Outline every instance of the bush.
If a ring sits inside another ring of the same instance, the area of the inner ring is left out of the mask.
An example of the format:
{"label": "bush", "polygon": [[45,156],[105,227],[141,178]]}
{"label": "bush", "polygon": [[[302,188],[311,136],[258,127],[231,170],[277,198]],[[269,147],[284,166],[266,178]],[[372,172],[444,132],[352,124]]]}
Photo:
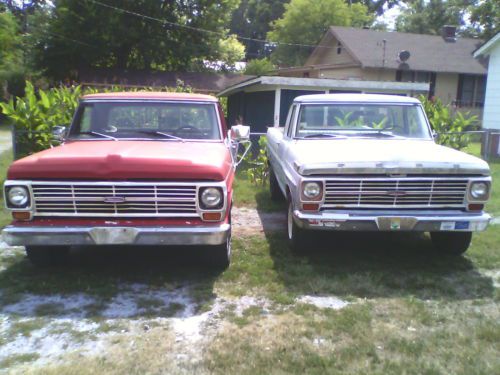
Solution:
{"label": "bush", "polygon": [[[50,147],[52,136],[52,128],[57,125],[69,126],[81,96],[99,91],[93,88],[82,88],[82,86],[60,87],[44,90],[40,89],[36,90],[32,83],[27,80],[24,97],[11,98],[8,103],[0,103],[1,110],[14,127],[16,146],[16,157],[29,155]],[[192,92],[192,88],[179,80],[176,87],[170,88],[145,88],[146,91]],[[118,87],[111,87],[103,91],[123,91]]]}
{"label": "bush", "polygon": [[262,59],[254,59],[247,62],[244,72],[244,74],[249,75],[255,75],[260,76],[268,74],[276,69],[276,65],[275,67],[270,60],[266,58]]}
{"label": "bush", "polygon": [[252,184],[260,186],[266,185],[269,176],[268,159],[266,153],[267,138],[265,136],[261,136],[258,143],[259,147],[258,151],[254,153],[253,157],[248,159],[247,164],[249,167],[246,171],[248,177]]}
{"label": "bush", "polygon": [[438,135],[436,142],[439,144],[451,147],[459,150],[465,148],[469,142],[469,136],[465,134],[445,134],[448,133],[461,133],[463,132],[477,129],[478,117],[468,112],[457,112],[453,115],[449,106],[443,104],[439,99],[431,100],[428,99],[424,96],[420,96],[419,99],[422,103],[432,128]]}
{"label": "bush", "polygon": [[0,107],[2,111],[12,123],[16,137],[16,154],[22,156],[38,152],[51,146],[51,132],[53,127],[57,125],[69,125],[83,91],[86,93],[96,92],[92,89],[83,90],[81,86],[53,88],[45,91],[40,89],[37,93],[32,83],[28,81],[26,84],[24,97],[11,98],[8,103],[0,103]]}

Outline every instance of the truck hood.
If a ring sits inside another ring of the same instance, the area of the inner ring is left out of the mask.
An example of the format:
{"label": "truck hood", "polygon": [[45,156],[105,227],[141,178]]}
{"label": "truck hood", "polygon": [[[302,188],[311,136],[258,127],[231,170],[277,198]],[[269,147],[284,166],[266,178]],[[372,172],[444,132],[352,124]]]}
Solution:
{"label": "truck hood", "polygon": [[223,181],[232,167],[231,156],[225,144],[221,142],[135,141],[74,141],[37,153],[14,162],[8,170],[8,179],[45,179],[112,180],[137,180],[144,179],[167,180],[192,180]]}
{"label": "truck hood", "polygon": [[290,152],[293,154],[289,160],[295,160],[295,167],[300,174],[305,175],[332,174],[370,174],[375,173],[388,174],[473,174],[490,175],[489,167],[486,162],[478,158],[456,150],[436,144],[432,141],[424,140],[407,140],[355,139],[325,140],[298,140],[292,146]]}

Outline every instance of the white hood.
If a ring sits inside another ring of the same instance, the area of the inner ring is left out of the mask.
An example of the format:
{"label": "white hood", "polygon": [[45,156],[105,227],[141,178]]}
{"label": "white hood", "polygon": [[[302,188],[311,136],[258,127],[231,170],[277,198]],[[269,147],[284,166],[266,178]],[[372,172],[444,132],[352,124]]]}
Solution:
{"label": "white hood", "polygon": [[388,140],[374,139],[350,139],[300,140],[295,141],[290,150],[291,154],[290,160],[295,160],[295,167],[301,175],[340,173],[355,173],[428,174],[473,174],[490,175],[489,167],[486,162],[478,158],[456,150],[438,145],[429,140],[406,140],[392,139]]}

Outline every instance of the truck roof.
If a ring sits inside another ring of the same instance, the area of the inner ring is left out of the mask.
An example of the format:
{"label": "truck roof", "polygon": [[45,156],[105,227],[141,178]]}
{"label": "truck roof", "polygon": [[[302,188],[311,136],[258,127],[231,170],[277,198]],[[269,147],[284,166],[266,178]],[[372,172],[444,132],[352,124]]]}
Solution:
{"label": "truck roof", "polygon": [[403,96],[395,95],[373,94],[315,94],[311,95],[305,95],[296,97],[294,101],[296,103],[315,103],[334,102],[377,103],[395,103],[416,104],[420,104],[419,100],[415,98]]}
{"label": "truck roof", "polygon": [[163,92],[116,92],[92,94],[83,96],[82,100],[154,100],[160,100],[198,101],[217,102],[217,98],[208,95],[189,93]]}

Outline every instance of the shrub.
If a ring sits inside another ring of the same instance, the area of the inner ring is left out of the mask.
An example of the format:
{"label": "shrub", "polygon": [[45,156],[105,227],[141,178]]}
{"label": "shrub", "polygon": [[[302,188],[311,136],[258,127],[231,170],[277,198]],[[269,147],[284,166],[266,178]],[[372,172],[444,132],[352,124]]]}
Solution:
{"label": "shrub", "polygon": [[443,104],[439,99],[431,100],[428,99],[424,96],[420,96],[419,99],[422,103],[432,128],[438,135],[436,142],[439,144],[451,147],[459,150],[467,146],[469,142],[469,136],[465,134],[445,134],[448,133],[461,133],[469,130],[473,130],[477,129],[478,117],[468,112],[463,113],[457,111],[454,115],[449,106]]}
{"label": "shrub", "polygon": [[252,184],[260,186],[266,185],[269,175],[268,161],[266,153],[267,138],[264,135],[259,138],[258,144],[259,148],[257,152],[254,152],[253,158],[249,158],[247,162],[248,168],[246,171],[248,177]]}
{"label": "shrub", "polygon": [[[13,126],[16,137],[16,157],[32,154],[50,147],[52,136],[52,128],[57,125],[69,126],[81,96],[98,92],[94,88],[78,86],[67,87],[63,86],[46,90],[40,89],[36,90],[32,83],[27,80],[24,97],[11,98],[8,103],[0,103],[2,112],[10,121]],[[176,87],[152,88],[144,88],[147,91],[192,92],[192,88],[178,79]],[[111,87],[102,91],[123,91],[118,87]],[[136,88],[131,91],[138,91]]]}

